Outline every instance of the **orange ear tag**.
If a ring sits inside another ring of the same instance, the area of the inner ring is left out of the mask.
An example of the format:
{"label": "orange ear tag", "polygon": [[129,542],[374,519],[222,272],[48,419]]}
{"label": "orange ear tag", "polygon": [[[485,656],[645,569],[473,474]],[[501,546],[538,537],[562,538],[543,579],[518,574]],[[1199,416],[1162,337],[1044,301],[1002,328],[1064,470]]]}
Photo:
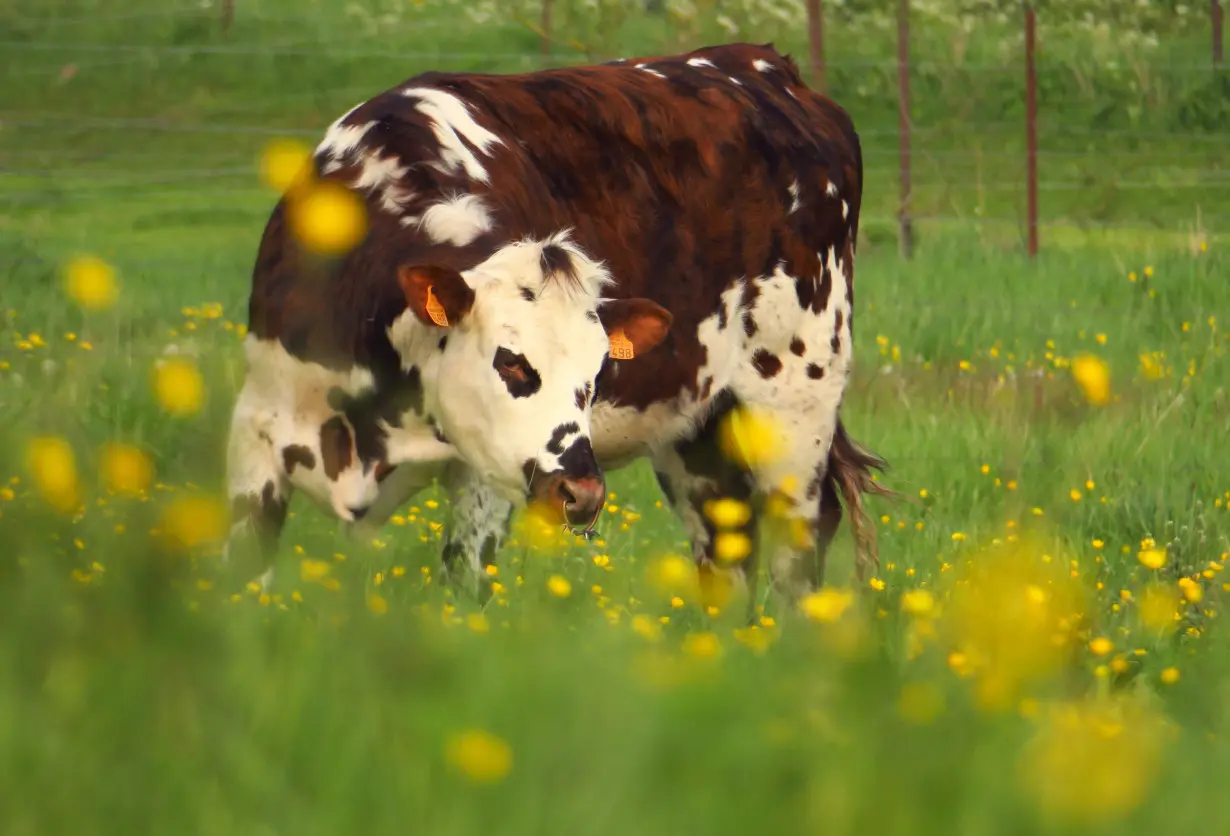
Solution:
{"label": "orange ear tag", "polygon": [[610,358],[620,360],[629,360],[634,358],[634,348],[633,344],[626,336],[622,330],[616,330],[609,335],[610,348],[609,353]]}
{"label": "orange ear tag", "polygon": [[447,327],[449,324],[445,310],[434,294],[431,286],[428,286],[425,307],[426,312],[432,321],[437,325],[441,327]]}

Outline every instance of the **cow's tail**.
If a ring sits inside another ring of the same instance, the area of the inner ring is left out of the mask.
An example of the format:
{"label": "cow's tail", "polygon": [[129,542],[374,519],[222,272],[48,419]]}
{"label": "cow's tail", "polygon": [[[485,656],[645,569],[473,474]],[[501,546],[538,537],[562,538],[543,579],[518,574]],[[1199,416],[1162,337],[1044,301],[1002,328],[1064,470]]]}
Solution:
{"label": "cow's tail", "polygon": [[852,440],[839,418],[829,452],[826,477],[835,495],[839,492],[849,516],[856,547],[856,574],[860,582],[864,579],[867,564],[879,567],[876,529],[863,504],[864,493],[897,499],[898,494],[882,485],[873,478],[872,469],[884,472],[888,469],[887,461]]}

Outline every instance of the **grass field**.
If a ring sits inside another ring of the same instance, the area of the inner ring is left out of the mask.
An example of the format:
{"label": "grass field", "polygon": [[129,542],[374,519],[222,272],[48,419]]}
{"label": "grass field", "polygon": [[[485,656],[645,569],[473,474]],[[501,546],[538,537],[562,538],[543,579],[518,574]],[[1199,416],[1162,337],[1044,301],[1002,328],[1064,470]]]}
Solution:
{"label": "grass field", "polygon": [[[675,833],[972,834],[1185,832],[1225,826],[1230,677],[1222,603],[1230,591],[1230,314],[1223,155],[1230,133],[1144,122],[1100,133],[1062,65],[1082,44],[1055,44],[1043,143],[1057,188],[1043,191],[1043,251],[1034,264],[1021,257],[1020,225],[971,222],[1020,212],[1018,138],[1003,91],[974,69],[962,83],[985,83],[986,104],[970,104],[960,83],[921,84],[918,211],[943,218],[922,224],[916,259],[896,256],[893,112],[875,83],[835,71],[834,95],[851,110],[868,144],[867,230],[857,274],[856,370],[843,414],[854,436],[888,459],[899,502],[872,500],[882,565],[867,585],[854,585],[848,527],[834,546],[827,589],[797,614],[768,609],[755,629],[741,629],[738,603],[705,598],[677,557],[689,551],[644,466],[609,475],[611,499],[594,543],[511,544],[499,558],[499,591],[485,609],[438,584],[436,562],[448,498],[427,490],[372,543],[349,543],[315,509],[295,503],[270,596],[219,570],[215,533],[227,420],[241,377],[240,344],[254,246],[275,197],[255,176],[260,147],[273,136],[311,136],[361,98],[429,66],[532,67],[537,40],[526,30],[469,29],[440,8],[384,26],[324,3],[239,5],[234,30],[222,40],[211,8],[153,15],[84,2],[0,7],[4,77],[0,106],[0,833],[308,834],[313,833]],[[120,294],[107,310],[82,310],[63,291],[66,259],[85,252],[115,266]],[[201,370],[204,397],[178,390],[185,414],[168,413],[155,389],[156,365],[175,355]],[[1112,399],[1101,407],[1083,399],[1070,365],[1087,352],[1109,365]],[[863,42],[831,32],[835,61],[891,57],[891,41]],[[648,53],[664,42],[638,17],[619,30],[617,46]],[[75,480],[39,486],[61,456],[49,436],[72,448]],[[142,450],[154,474],[111,447],[115,442]],[[943,38],[922,43],[942,59]]]}

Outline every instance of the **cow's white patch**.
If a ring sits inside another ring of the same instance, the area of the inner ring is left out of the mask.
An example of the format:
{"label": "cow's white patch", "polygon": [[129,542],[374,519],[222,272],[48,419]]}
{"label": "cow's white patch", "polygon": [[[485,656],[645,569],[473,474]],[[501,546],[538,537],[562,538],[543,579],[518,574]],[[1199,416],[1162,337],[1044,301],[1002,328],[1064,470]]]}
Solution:
{"label": "cow's white patch", "polygon": [[838,197],[838,189],[835,183],[831,179],[826,186],[826,194],[831,197]]}
{"label": "cow's white patch", "polygon": [[774,65],[768,61],[761,59],[755,59],[753,62],[753,68],[760,72],[766,73],[774,69]]}
{"label": "cow's white patch", "polygon": [[401,91],[406,97],[419,99],[416,109],[431,119],[433,132],[441,147],[441,163],[436,167],[447,173],[454,173],[460,168],[472,179],[485,183],[489,181],[489,173],[468,146],[467,142],[484,155],[489,155],[489,148],[494,145],[502,145],[503,141],[499,136],[485,128],[476,121],[464,101],[450,93],[430,88],[410,88]]}
{"label": "cow's white patch", "polygon": [[340,159],[353,151],[358,147],[366,133],[374,126],[376,122],[369,122],[357,124],[346,124],[351,115],[363,105],[359,104],[352,108],[330,125],[315,152],[315,156],[324,156],[328,159],[322,167],[323,174],[331,173],[341,167]]}
{"label": "cow's white patch", "polygon": [[842,218],[844,220],[848,219],[849,210],[849,206],[846,200],[842,200],[841,203]]}
{"label": "cow's white patch", "polygon": [[636,68],[659,78],[665,78],[666,76],[660,72],[649,67],[645,64],[637,64]]}
{"label": "cow's white patch", "polygon": [[467,194],[448,198],[432,205],[420,216],[402,219],[403,225],[417,224],[434,243],[448,243],[459,247],[468,245],[482,234],[492,229],[493,222],[484,202],[476,195]]}
{"label": "cow's white patch", "polygon": [[715,64],[709,60],[704,58],[692,58],[687,61],[687,65],[694,67],[700,67],[715,68]]}
{"label": "cow's white patch", "polygon": [[799,195],[799,185],[797,180],[793,180],[788,188],[792,201],[789,211],[791,213],[798,211],[802,204],[801,203]]}
{"label": "cow's white patch", "polygon": [[728,76],[729,81],[730,81],[737,86],[743,86],[742,82],[732,76]]}
{"label": "cow's white patch", "polygon": [[379,195],[382,208],[393,214],[399,214],[413,198],[413,192],[399,183],[408,170],[395,156],[382,156],[380,149],[372,149],[363,159],[360,171],[352,185],[358,189],[368,190]]}

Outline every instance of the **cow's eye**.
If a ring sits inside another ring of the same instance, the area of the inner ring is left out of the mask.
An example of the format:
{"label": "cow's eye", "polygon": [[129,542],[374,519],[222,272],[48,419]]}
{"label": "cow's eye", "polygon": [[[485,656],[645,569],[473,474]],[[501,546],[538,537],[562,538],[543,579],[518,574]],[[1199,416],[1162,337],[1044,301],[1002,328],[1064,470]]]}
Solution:
{"label": "cow's eye", "polygon": [[525,358],[501,347],[496,353],[494,365],[497,372],[504,380],[521,382],[527,380],[529,376]]}

